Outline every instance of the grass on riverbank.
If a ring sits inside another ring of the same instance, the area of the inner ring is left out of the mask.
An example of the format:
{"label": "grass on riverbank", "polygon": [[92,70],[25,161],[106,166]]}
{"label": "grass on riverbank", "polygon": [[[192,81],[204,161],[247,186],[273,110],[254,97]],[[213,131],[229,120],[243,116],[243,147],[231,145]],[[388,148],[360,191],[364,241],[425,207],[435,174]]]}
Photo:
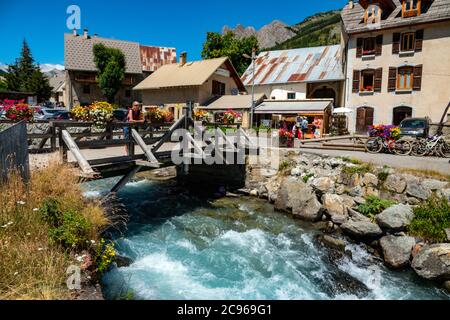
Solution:
{"label": "grass on riverbank", "polygon": [[72,296],[65,283],[67,278],[66,271],[71,264],[80,264],[74,260],[74,251],[65,248],[51,240],[49,233],[51,226],[43,220],[40,210],[45,202],[50,198],[58,200],[63,211],[79,212],[87,222],[88,228],[87,232],[90,240],[99,241],[100,233],[108,224],[108,220],[104,211],[99,203],[89,203],[83,198],[78,179],[67,166],[59,165],[55,163],[40,171],[34,172],[28,185],[24,184],[16,174],[11,174],[8,182],[0,186],[0,300],[5,299],[70,299]]}

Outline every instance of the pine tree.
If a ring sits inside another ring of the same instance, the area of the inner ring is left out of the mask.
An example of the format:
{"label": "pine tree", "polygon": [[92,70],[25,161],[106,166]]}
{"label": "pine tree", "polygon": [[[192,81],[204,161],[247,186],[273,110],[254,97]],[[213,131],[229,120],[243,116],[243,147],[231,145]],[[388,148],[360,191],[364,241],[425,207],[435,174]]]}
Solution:
{"label": "pine tree", "polygon": [[48,79],[41,71],[39,67],[34,60],[28,43],[24,39],[20,58],[16,59],[14,64],[8,66],[8,72],[5,76],[7,88],[11,91],[26,92],[31,92],[37,95],[39,101],[46,101],[51,95],[51,88]]}

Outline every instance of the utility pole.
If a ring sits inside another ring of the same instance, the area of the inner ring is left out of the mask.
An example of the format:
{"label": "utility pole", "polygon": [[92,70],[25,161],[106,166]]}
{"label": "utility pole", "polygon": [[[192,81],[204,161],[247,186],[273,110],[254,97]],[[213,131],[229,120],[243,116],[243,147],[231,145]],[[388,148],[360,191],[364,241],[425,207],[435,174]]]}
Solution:
{"label": "utility pole", "polygon": [[253,48],[252,51],[252,56],[250,57],[249,55],[245,54],[243,56],[248,59],[251,59],[253,68],[252,69],[252,89],[251,96],[252,102],[250,110],[250,120],[249,118],[250,129],[254,128],[253,127],[253,117],[255,105],[256,103],[254,97],[255,76],[256,64],[256,48]]}

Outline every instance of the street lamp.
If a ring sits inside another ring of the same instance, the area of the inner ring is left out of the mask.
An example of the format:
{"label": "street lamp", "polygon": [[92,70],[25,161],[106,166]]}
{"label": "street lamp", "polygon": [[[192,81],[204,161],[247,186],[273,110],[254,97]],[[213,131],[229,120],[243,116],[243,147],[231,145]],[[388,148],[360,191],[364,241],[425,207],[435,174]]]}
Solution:
{"label": "street lamp", "polygon": [[250,111],[250,129],[254,128],[253,127],[253,114],[255,106],[254,92],[255,80],[255,74],[256,62],[255,64],[256,58],[256,48],[253,48],[252,51],[252,56],[250,56],[247,54],[243,54],[243,57],[247,59],[251,59],[252,61],[253,68],[252,69],[252,103]]}

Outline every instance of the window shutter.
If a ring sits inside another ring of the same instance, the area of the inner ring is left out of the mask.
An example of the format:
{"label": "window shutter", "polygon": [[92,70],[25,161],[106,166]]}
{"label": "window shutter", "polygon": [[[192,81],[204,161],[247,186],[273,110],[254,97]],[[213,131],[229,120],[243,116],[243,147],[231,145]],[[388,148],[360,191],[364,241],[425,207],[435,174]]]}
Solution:
{"label": "window shutter", "polygon": [[415,51],[418,52],[422,51],[423,41],[424,31],[422,28],[421,30],[417,30],[415,36]]}
{"label": "window shutter", "polygon": [[400,46],[401,34],[399,33],[394,33],[393,36],[392,53],[394,54],[398,54],[400,50]]}
{"label": "window shutter", "polygon": [[361,57],[363,52],[363,39],[361,38],[357,38],[356,55],[357,58]]}
{"label": "window shutter", "polygon": [[378,35],[376,38],[376,43],[375,54],[378,56],[382,54],[383,38],[383,36],[382,35]]}
{"label": "window shutter", "polygon": [[358,70],[354,70],[353,73],[353,93],[358,93],[360,90],[360,71]]}
{"label": "window shutter", "polygon": [[418,91],[422,90],[421,89],[422,79],[422,73],[423,65],[418,65],[414,67],[413,78],[413,90]]}
{"label": "window shutter", "polygon": [[397,74],[397,68],[395,67],[391,67],[389,68],[388,85],[388,92],[391,92],[396,90]]}
{"label": "window shutter", "polygon": [[382,81],[383,69],[381,68],[379,68],[375,70],[374,79],[374,92],[381,92],[382,85]]}

